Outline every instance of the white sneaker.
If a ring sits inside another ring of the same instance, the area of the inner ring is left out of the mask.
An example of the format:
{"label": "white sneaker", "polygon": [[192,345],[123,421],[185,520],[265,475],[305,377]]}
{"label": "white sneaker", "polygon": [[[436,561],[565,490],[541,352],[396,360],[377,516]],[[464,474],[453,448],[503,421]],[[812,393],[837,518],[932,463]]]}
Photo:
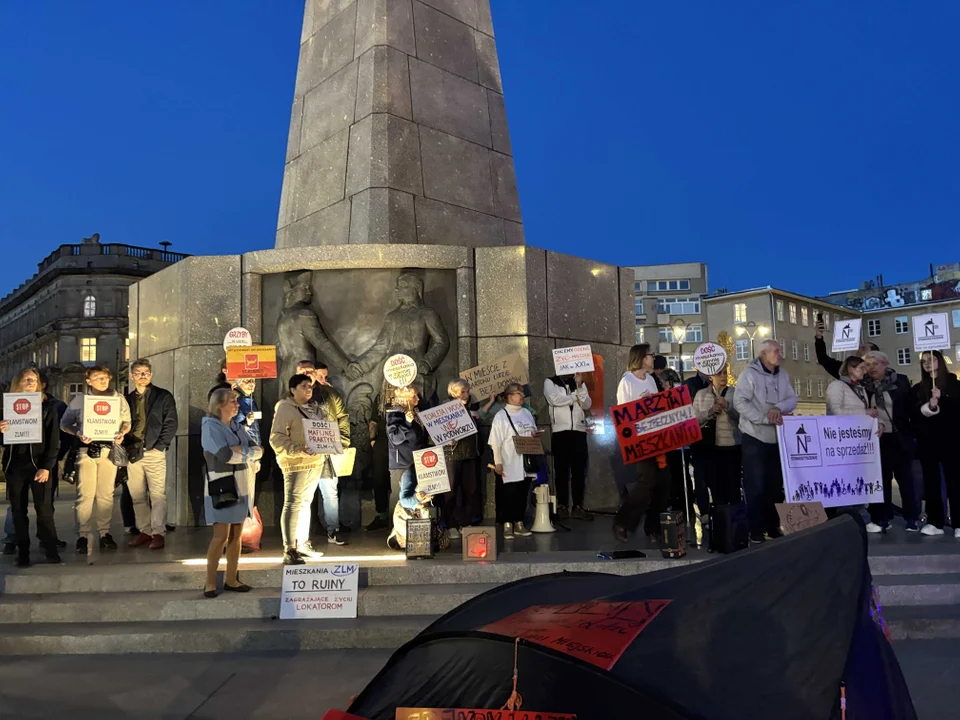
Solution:
{"label": "white sneaker", "polygon": [[526,528],[522,522],[518,522],[516,526],[516,534],[522,537],[528,537],[533,534],[530,530]]}
{"label": "white sneaker", "polygon": [[461,539],[461,534],[459,529],[452,527],[447,529],[448,536],[450,540]]}
{"label": "white sneaker", "polygon": [[927,536],[940,536],[944,535],[944,530],[936,527],[930,524],[925,524],[920,531],[921,534]]}
{"label": "white sneaker", "polygon": [[507,522],[503,524],[503,536],[505,540],[514,539],[514,533],[513,524]]}
{"label": "white sneaker", "polygon": [[865,529],[867,533],[876,534],[881,533],[884,529],[879,525],[871,522],[866,524]]}

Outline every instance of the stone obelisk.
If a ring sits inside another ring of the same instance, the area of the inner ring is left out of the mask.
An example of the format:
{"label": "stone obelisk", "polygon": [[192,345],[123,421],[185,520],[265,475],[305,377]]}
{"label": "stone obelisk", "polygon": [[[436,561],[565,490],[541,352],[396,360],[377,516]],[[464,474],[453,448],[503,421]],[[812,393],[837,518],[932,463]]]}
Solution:
{"label": "stone obelisk", "polygon": [[327,245],[408,243],[475,247],[523,244],[523,229],[489,0],[306,0],[276,240],[276,248]]}

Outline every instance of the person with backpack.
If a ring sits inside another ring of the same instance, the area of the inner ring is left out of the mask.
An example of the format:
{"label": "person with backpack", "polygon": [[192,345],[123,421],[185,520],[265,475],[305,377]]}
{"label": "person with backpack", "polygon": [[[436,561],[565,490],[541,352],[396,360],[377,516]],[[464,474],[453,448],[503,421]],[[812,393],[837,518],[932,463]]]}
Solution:
{"label": "person with backpack", "polygon": [[[551,444],[554,461],[554,473],[559,519],[569,518],[592,521],[594,517],[583,508],[588,456],[586,429],[586,413],[591,409],[591,397],[580,373],[573,375],[551,377],[544,381],[544,396],[547,401],[552,428]],[[570,502],[572,489],[572,507]]]}

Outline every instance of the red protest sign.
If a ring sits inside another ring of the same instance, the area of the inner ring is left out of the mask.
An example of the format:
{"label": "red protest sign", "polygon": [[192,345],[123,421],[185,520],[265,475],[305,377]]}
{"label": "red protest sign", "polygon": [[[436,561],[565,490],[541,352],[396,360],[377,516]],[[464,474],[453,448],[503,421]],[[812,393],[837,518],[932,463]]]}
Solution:
{"label": "red protest sign", "polygon": [[668,604],[670,600],[644,600],[623,602],[593,601],[563,605],[533,606],[484,627],[479,630],[501,635],[524,639],[570,655],[607,670],[613,667],[630,644]]}
{"label": "red protest sign", "polygon": [[660,393],[643,396],[637,400],[612,407],[611,412],[624,464],[633,463],[677,449],[702,439],[702,433],[694,413],[689,389],[684,385]]}

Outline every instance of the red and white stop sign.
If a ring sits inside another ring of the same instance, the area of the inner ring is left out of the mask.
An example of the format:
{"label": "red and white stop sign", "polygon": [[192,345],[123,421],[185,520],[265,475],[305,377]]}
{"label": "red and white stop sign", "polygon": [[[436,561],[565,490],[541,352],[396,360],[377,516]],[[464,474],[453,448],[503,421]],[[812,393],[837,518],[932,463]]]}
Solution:
{"label": "red and white stop sign", "polygon": [[94,404],[93,409],[96,414],[101,416],[106,415],[110,412],[111,406],[110,404],[104,401],[101,401]]}
{"label": "red and white stop sign", "polygon": [[30,411],[32,406],[29,400],[25,398],[20,398],[15,401],[13,407],[16,414],[23,415]]}
{"label": "red and white stop sign", "polygon": [[428,451],[422,454],[421,460],[424,466],[428,468],[434,467],[438,462],[438,457],[436,453],[432,451]]}

